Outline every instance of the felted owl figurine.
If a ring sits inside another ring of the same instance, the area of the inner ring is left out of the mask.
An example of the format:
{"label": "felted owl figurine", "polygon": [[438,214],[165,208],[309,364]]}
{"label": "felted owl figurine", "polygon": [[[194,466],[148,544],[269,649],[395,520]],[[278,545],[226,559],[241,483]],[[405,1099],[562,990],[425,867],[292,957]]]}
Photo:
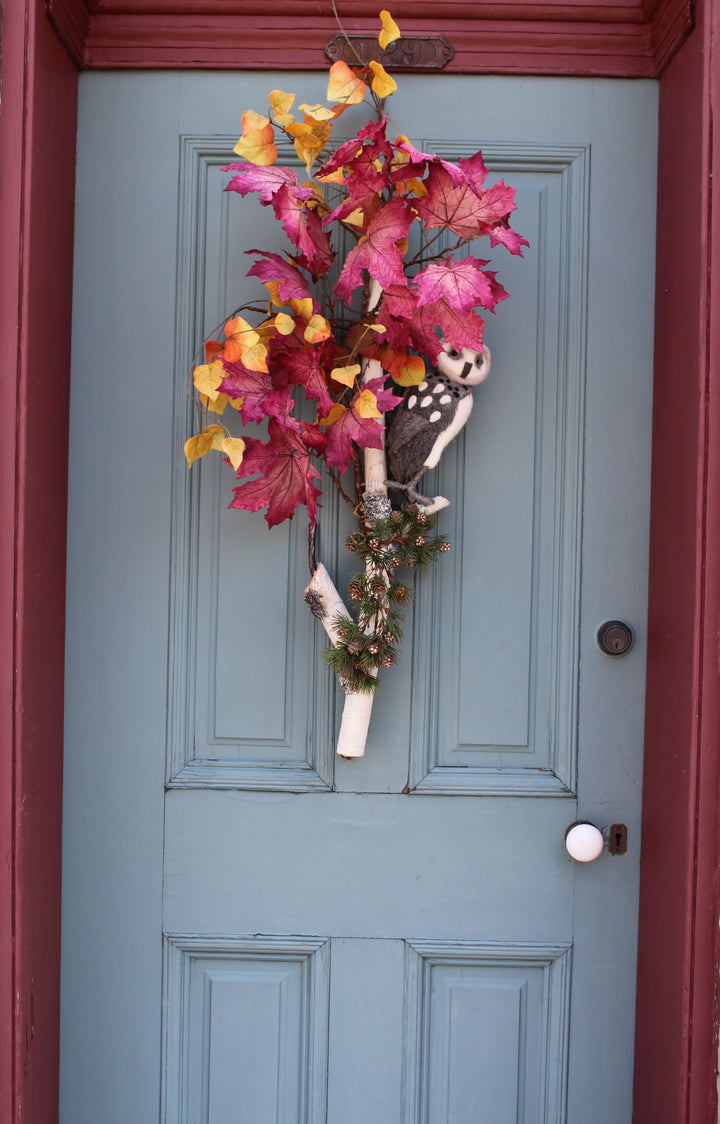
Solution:
{"label": "felted owl figurine", "polygon": [[490,372],[491,354],[486,345],[481,353],[465,348],[459,352],[443,341],[436,369],[418,386],[409,387],[402,401],[395,411],[386,436],[386,452],[391,479],[386,480],[388,488],[406,493],[409,501],[423,507],[439,508],[448,504],[441,497],[429,498],[418,493],[415,487],[425,470],[436,466],[444,449],[461,430],[469,418],[473,403],[471,388],[484,381]]}

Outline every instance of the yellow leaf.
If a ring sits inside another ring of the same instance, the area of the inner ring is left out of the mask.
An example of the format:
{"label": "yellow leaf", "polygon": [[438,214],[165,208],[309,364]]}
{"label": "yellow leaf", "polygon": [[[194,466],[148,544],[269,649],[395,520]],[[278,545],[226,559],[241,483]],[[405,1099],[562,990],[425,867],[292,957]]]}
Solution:
{"label": "yellow leaf", "polygon": [[307,323],[313,314],[313,302],[311,297],[306,298],[291,298],[290,305],[294,313],[300,316]]}
{"label": "yellow leaf", "polygon": [[384,334],[387,330],[385,326],[378,324],[371,324],[367,325],[370,330],[380,334]]}
{"label": "yellow leaf", "polygon": [[289,335],[293,333],[295,329],[295,322],[293,318],[284,313],[278,313],[275,318],[274,322],[277,330],[281,335]]}
{"label": "yellow leaf", "polygon": [[203,395],[213,401],[217,400],[218,394],[218,389],[222,382],[224,377],[224,370],[221,363],[215,361],[212,365],[204,364],[195,368],[193,374],[193,380],[195,388]]}
{"label": "yellow leaf", "polygon": [[346,407],[338,403],[333,405],[329,413],[323,418],[318,419],[318,424],[323,425],[328,425],[332,424],[340,418],[345,413]]}
{"label": "yellow leaf", "polygon": [[358,374],[362,371],[360,363],[346,366],[333,368],[331,372],[331,378],[337,382],[341,383],[349,387],[352,387]]}
{"label": "yellow leaf", "polygon": [[225,408],[230,400],[228,395],[222,392],[218,392],[214,400],[212,400],[207,396],[200,393],[200,399],[201,403],[205,409],[220,416],[224,413]]}
{"label": "yellow leaf", "polygon": [[332,128],[330,124],[322,122],[315,122],[310,119],[306,119],[305,123],[289,125],[287,131],[295,138],[294,145],[297,154],[305,164],[309,175],[316,157],[325,147],[330,136]]}
{"label": "yellow leaf", "polygon": [[414,177],[404,183],[406,188],[413,193],[416,197],[421,198],[427,195],[428,191],[424,183],[420,180]]}
{"label": "yellow leaf", "polygon": [[239,438],[227,437],[222,442],[221,449],[228,457],[235,471],[237,471],[242,461],[245,447],[245,442]]}
{"label": "yellow leaf", "polygon": [[387,72],[382,65],[374,60],[371,60],[369,65],[373,73],[371,87],[374,93],[380,98],[384,98],[394,93],[397,89],[397,84]]}
{"label": "yellow leaf", "polygon": [[295,95],[279,90],[274,90],[269,93],[268,98],[273,116],[277,119],[278,115],[288,115],[295,100]]}
{"label": "yellow leaf", "polygon": [[396,383],[402,386],[408,386],[419,385],[426,376],[426,370],[424,360],[419,356],[408,354],[405,359],[399,372],[393,371],[392,377]]}
{"label": "yellow leaf", "polygon": [[206,426],[203,432],[204,435],[209,435],[211,439],[211,448],[217,451],[221,451],[222,447],[222,443],[226,431],[222,425],[214,424]]}
{"label": "yellow leaf", "polygon": [[313,121],[322,122],[326,122],[333,119],[335,115],[333,110],[321,103],[311,106],[303,102],[298,108],[303,111],[304,115],[311,118]]}
{"label": "yellow leaf", "polygon": [[268,373],[267,360],[267,348],[259,339],[256,344],[243,350],[241,358],[242,364],[249,370],[257,372]]}
{"label": "yellow leaf", "polygon": [[366,389],[362,390],[353,404],[354,408],[359,415],[364,418],[380,418],[384,415],[378,410],[376,395],[371,391]]}
{"label": "yellow leaf", "polygon": [[206,454],[212,448],[212,436],[205,431],[203,433],[193,436],[186,441],[184,447],[184,453],[189,467],[198,459]]}
{"label": "yellow leaf", "polygon": [[279,290],[279,281],[277,280],[263,282],[268,290],[270,298],[273,304],[280,306],[284,306],[287,302],[280,297]]}
{"label": "yellow leaf", "polygon": [[309,343],[314,344],[332,336],[332,331],[326,319],[317,313],[308,320],[304,335],[304,339]]}
{"label": "yellow leaf", "polygon": [[382,24],[382,29],[378,37],[378,41],[381,48],[384,51],[390,43],[400,38],[400,31],[397,25],[387,10],[381,10],[379,14]]}
{"label": "yellow leaf", "polygon": [[274,143],[274,131],[272,125],[268,123],[264,128],[244,134],[238,141],[233,151],[253,164],[260,166],[269,166],[275,163],[278,153]]}
{"label": "yellow leaf", "polygon": [[339,60],[330,67],[327,100],[341,102],[347,105],[357,104],[363,101],[366,89],[365,84],[351,69],[344,61]]}
{"label": "yellow leaf", "polygon": [[342,220],[346,223],[358,229],[363,229],[365,220],[365,214],[361,208],[357,208]]}
{"label": "yellow leaf", "polygon": [[336,184],[342,184],[344,181],[344,168],[340,168],[335,171],[336,172],[323,174],[319,172],[317,174],[319,179],[323,180],[323,183]]}
{"label": "yellow leaf", "polygon": [[269,124],[269,117],[258,113],[252,110],[248,110],[242,114],[242,130],[244,135],[263,129]]}

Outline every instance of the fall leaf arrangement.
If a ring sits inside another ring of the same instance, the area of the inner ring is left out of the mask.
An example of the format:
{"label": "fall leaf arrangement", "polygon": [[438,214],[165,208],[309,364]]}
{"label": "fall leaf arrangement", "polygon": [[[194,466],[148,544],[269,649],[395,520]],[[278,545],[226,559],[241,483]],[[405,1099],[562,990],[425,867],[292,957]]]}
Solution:
{"label": "fall leaf arrangement", "polygon": [[[484,321],[476,309],[492,310],[508,295],[486,262],[467,253],[467,246],[482,236],[518,255],[527,242],[508,226],[516,192],[502,181],[484,188],[487,170],[481,153],[452,162],[421,151],[396,130],[384,106],[398,85],[377,60],[355,67],[339,60],[330,67],[326,103],[295,105],[295,94],[273,90],[266,115],[249,109],[242,117],[242,134],[233,151],[242,159],[223,170],[233,173],[226,189],[244,196],[257,192],[261,206],[271,207],[293,246],[283,253],[246,249],[255,260],[247,274],[263,282],[268,294],[266,310],[243,305],[205,345],[205,361],[192,372],[198,415],[206,424],[184,444],[188,465],[214,449],[228,459],[240,480],[229,507],[264,512],[269,527],[291,518],[299,505],[307,507],[313,544],[322,468],[356,516],[357,529],[345,543],[363,566],[347,587],[357,613],[348,612],[322,565],[316,567],[305,599],[333,642],[326,656],[348,694],[337,751],[346,757],[362,755],[378,669],[397,663],[403,607],[413,591],[398,578],[398,569],[427,566],[450,547],[445,537],[431,534],[435,517],[415,504],[392,510],[385,486],[384,415],[402,401],[396,391],[422,383],[427,361],[434,366],[444,340],[452,349],[482,349]],[[333,146],[333,128],[347,107],[369,106],[370,119],[353,137]],[[242,423],[267,423],[267,439],[234,437],[220,420],[228,407],[238,412]],[[278,139],[291,143],[308,176],[301,182],[297,169],[278,165]],[[379,46],[384,51],[401,34],[390,13],[382,10]],[[299,418],[298,387],[316,412],[313,422]],[[346,474],[353,465],[353,484],[348,488]]]}

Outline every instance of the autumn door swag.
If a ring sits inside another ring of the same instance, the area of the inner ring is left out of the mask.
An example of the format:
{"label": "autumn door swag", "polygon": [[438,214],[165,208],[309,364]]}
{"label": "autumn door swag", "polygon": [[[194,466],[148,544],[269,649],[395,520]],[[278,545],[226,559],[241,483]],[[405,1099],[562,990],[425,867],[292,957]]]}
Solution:
{"label": "autumn door swag", "polygon": [[[487,169],[480,151],[455,163],[418,150],[392,123],[384,105],[398,85],[377,60],[355,67],[339,60],[330,67],[326,103],[295,105],[294,94],[272,90],[266,115],[250,109],[242,115],[242,134],[233,150],[242,159],[223,170],[233,173],[226,189],[244,196],[257,192],[261,206],[271,207],[293,246],[283,253],[245,249],[255,259],[248,273],[267,288],[267,310],[246,305],[236,310],[205,344],[205,361],[194,368],[192,382],[199,431],[184,443],[188,465],[215,449],[230,463],[239,481],[229,507],[264,512],[269,528],[291,517],[302,504],[309,515],[312,576],[304,598],[332,642],[325,654],[346,695],[336,751],[345,758],[363,755],[379,670],[397,663],[404,608],[414,593],[400,575],[431,564],[451,546],[445,536],[433,532],[438,513],[449,501],[420,493],[421,477],[466,423],[472,407],[472,389],[487,377],[491,364],[479,308],[490,312],[508,295],[487,261],[466,252],[481,237],[520,256],[527,241],[509,227],[516,191],[501,180],[486,188]],[[345,542],[359,568],[348,584],[351,613],[313,549],[322,471],[354,513],[357,528]],[[333,130],[347,107],[364,104],[370,109],[370,120],[353,136],[334,145]],[[227,408],[237,410],[243,425],[266,423],[266,439],[232,436],[221,420]],[[291,141],[308,178],[277,164],[279,138]],[[401,36],[389,12],[381,11],[380,49]],[[316,413],[312,422],[300,418],[297,387]]]}

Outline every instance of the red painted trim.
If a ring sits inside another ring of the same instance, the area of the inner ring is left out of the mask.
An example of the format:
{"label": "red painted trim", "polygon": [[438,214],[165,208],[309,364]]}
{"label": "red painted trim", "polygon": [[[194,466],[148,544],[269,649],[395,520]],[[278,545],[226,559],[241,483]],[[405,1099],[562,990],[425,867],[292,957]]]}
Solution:
{"label": "red painted trim", "polygon": [[[708,265],[720,266],[718,195],[708,196],[710,164],[719,183],[718,144],[709,134],[709,105],[720,120],[717,59],[712,55],[712,30],[718,42],[718,5],[700,0],[700,24],[662,76],[657,344],[648,710],[643,843],[635,1124],[708,1124],[714,1117],[718,877],[718,826],[720,547],[719,297],[708,280]],[[68,370],[75,78],[43,25],[39,0],[11,0],[3,6],[3,112],[0,116],[0,327],[1,333],[0,506],[6,532],[0,539],[0,942],[0,1119],[17,1124],[47,1124],[56,1119],[60,787],[59,752],[62,663],[64,469]],[[636,4],[609,7],[581,1],[555,7],[558,18],[604,23],[634,22]],[[94,14],[111,15],[110,0],[93,8],[68,0],[62,5],[78,19],[64,30],[83,53]],[[639,19],[657,39],[685,6],[645,0]],[[140,41],[129,49],[124,65],[147,65]],[[260,1],[255,13],[284,11],[292,0]],[[239,12],[239,2],[221,0],[205,8],[226,15]],[[430,11],[421,1],[400,0],[393,13]],[[518,62],[537,73],[547,62],[524,53]],[[121,24],[146,3],[127,1],[118,17]],[[472,4],[487,19],[498,18],[498,6]],[[524,12],[551,11],[548,5],[524,3]],[[466,0],[452,5],[453,12],[467,14]],[[297,24],[285,20],[285,34],[296,34]],[[177,15],[193,7],[176,0]],[[520,27],[514,43],[528,42]],[[549,17],[538,21],[550,33]],[[152,7],[163,16],[163,0]]]}
{"label": "red painted trim", "polygon": [[58,1079],[62,752],[66,486],[75,134],[77,74],[46,20],[41,2],[4,5],[3,42],[3,103],[0,118],[0,333],[3,361],[0,365],[0,513],[4,522],[0,545],[0,1019],[0,1120],[15,1124],[50,1124],[57,1119]]}
{"label": "red painted trim", "polygon": [[718,5],[700,4],[696,32],[667,70],[661,84],[656,319],[653,500],[651,538],[649,648],[636,1046],[635,1124],[702,1124],[716,1120],[718,918],[720,914],[718,886],[718,812],[720,789],[720,288],[711,286],[711,265],[720,266],[720,228],[717,193],[711,197],[711,172],[720,173],[717,141],[713,137],[711,108],[720,113],[718,59],[712,52],[720,27]]}
{"label": "red painted trim", "polygon": [[[692,0],[629,0],[625,3],[603,3],[593,0],[556,4],[541,0],[517,0],[507,3],[476,3],[471,0],[397,0],[392,9],[406,34],[429,35],[441,29],[456,51],[446,70],[451,73],[513,73],[648,77],[659,74],[692,28]],[[324,46],[337,31],[330,4],[307,0],[282,0],[253,3],[249,0],[216,0],[212,3],[184,0],[48,0],[48,10],[60,37],[79,66],[97,68],[325,69]],[[378,30],[377,4],[363,0],[340,6],[345,30],[373,34]]]}

